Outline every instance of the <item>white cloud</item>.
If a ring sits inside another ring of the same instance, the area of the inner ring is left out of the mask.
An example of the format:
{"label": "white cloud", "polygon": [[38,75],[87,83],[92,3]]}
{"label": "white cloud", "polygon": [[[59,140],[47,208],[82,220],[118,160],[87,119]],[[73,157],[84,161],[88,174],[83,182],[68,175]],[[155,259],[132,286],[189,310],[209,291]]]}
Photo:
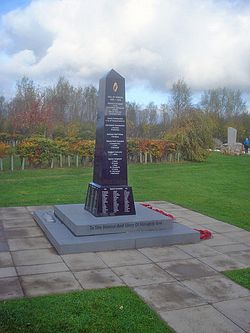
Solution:
{"label": "white cloud", "polygon": [[11,84],[23,75],[27,75],[37,81],[49,80],[63,74],[72,80],[95,83],[109,68],[114,68],[126,77],[128,85],[132,86],[141,81],[146,82],[155,90],[169,89],[173,82],[183,77],[192,88],[198,90],[221,86],[237,87],[245,91],[250,91],[250,3],[245,1],[213,0],[128,0],[124,1],[104,0],[34,0],[25,8],[12,11],[2,17],[0,29],[0,58],[2,64],[0,70],[0,88],[8,82]]}

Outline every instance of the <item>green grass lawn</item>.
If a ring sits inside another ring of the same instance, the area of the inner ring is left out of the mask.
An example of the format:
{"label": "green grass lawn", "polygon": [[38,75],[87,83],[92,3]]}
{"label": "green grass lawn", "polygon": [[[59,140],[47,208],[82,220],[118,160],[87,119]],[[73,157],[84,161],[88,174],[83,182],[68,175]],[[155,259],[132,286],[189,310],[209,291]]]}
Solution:
{"label": "green grass lawn", "polygon": [[[214,153],[203,163],[143,164],[129,165],[129,183],[133,188],[134,196],[136,201],[163,200],[175,203],[237,226],[250,230],[250,200],[249,196],[250,184],[250,156],[226,156],[219,153]],[[88,183],[92,180],[92,168],[69,169],[47,169],[16,171],[12,173],[7,171],[0,173],[0,206],[48,205],[70,203],[79,203],[84,202]]]}
{"label": "green grass lawn", "polygon": [[133,291],[126,287],[115,288],[85,291],[61,295],[30,298],[0,302],[0,332],[9,333],[80,333],[168,333],[173,332]]}
{"label": "green grass lawn", "polygon": [[250,289],[250,268],[244,268],[246,269],[241,269],[228,271],[224,271],[223,274],[235,282],[246,288]]}

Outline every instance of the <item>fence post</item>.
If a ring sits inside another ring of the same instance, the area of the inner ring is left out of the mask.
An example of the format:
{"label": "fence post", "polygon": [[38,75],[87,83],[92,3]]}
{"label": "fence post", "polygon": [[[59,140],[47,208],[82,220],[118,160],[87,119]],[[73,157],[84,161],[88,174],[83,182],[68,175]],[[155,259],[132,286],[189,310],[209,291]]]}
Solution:
{"label": "fence post", "polygon": [[140,159],[140,163],[143,163],[142,156],[142,152],[140,150],[140,156],[139,154]]}
{"label": "fence post", "polygon": [[14,156],[12,153],[10,157],[11,171],[15,170],[14,169]]}
{"label": "fence post", "polygon": [[59,160],[60,168],[64,167],[63,166],[63,161],[62,154],[59,155]]}
{"label": "fence post", "polygon": [[22,160],[22,164],[21,169],[24,170],[25,168],[25,158],[23,156]]}

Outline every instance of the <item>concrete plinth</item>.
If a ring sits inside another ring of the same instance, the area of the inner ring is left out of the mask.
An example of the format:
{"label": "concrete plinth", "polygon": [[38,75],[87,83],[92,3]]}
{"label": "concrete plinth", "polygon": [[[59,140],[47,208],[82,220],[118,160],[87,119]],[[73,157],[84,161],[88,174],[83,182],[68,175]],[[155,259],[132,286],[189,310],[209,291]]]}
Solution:
{"label": "concrete plinth", "polygon": [[118,233],[141,231],[153,231],[166,229],[170,229],[173,223],[173,219],[158,213],[139,204],[135,204],[136,208],[136,215],[110,216],[100,217],[96,217],[89,212],[85,210],[83,204],[73,204],[69,205],[58,205],[54,207],[54,215],[69,228],[74,235],[79,236]]}
{"label": "concrete plinth", "polygon": [[85,210],[83,205],[67,205],[55,206],[55,210],[42,210],[33,212],[35,219],[59,254],[80,253],[86,252],[128,249],[178,244],[195,243],[200,241],[199,232],[178,223],[161,214],[140,205],[136,204],[137,215],[132,216],[95,217]]}

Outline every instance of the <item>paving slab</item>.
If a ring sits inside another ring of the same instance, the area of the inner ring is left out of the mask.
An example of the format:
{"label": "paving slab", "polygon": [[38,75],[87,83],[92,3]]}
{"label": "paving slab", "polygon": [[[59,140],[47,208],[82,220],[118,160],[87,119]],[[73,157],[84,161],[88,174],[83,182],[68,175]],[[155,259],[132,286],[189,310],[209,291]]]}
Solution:
{"label": "paving slab", "polygon": [[206,265],[200,262],[199,260],[195,259],[185,259],[187,260],[182,260],[167,262],[162,262],[158,263],[159,266],[177,279],[181,281],[182,280],[193,279],[201,277],[209,276],[217,274],[217,272]]}
{"label": "paving slab", "polygon": [[250,247],[250,236],[248,239],[244,238],[243,240],[242,238],[242,242],[249,247]]}
{"label": "paving slab", "polygon": [[235,283],[229,279],[219,274],[217,275],[208,277],[204,277],[196,279],[182,281],[182,283],[205,299],[209,302],[215,302],[233,299],[246,296],[250,296],[250,291],[246,289]]}
{"label": "paving slab", "polygon": [[224,254],[220,254],[212,257],[207,257],[199,258],[201,259],[199,260],[208,265],[212,268],[220,272],[223,271],[235,269],[238,269],[247,267],[248,266],[234,259],[228,255]]}
{"label": "paving slab", "polygon": [[154,264],[143,264],[145,265],[127,266],[119,267],[115,267],[112,269],[127,285],[131,287],[147,285],[156,284],[175,281],[175,279],[161,268]]}
{"label": "paving slab", "polygon": [[76,271],[89,270],[94,269],[107,268],[107,266],[99,256],[95,253],[81,253],[79,254],[74,254],[62,255],[62,257],[65,262],[71,271]]}
{"label": "paving slab", "polygon": [[32,213],[37,210],[43,209],[50,210],[48,209],[53,209],[53,206],[28,206],[26,207],[28,211],[28,212]]}
{"label": "paving slab", "polygon": [[23,292],[19,281],[17,277],[9,277],[7,278],[1,278],[0,281],[0,298],[1,300],[14,298],[18,298],[23,297]]}
{"label": "paving slab", "polygon": [[178,333],[244,333],[244,331],[210,305],[202,305],[202,306],[183,309],[171,311],[159,312],[160,316]]}
{"label": "paving slab", "polygon": [[76,271],[75,276],[81,285],[84,289],[94,289],[111,287],[120,286],[124,285],[124,284],[119,278],[111,269],[107,268],[105,269],[92,270],[77,272]]}
{"label": "paving slab", "polygon": [[7,214],[9,216],[17,214],[22,214],[26,213],[26,215],[28,211],[27,211],[26,207],[1,207],[0,210],[0,214],[2,215]]}
{"label": "paving slab", "polygon": [[10,219],[2,220],[4,228],[7,229],[14,228],[31,227],[36,227],[37,225],[32,216],[31,216],[25,219],[21,215],[19,219]]}
{"label": "paving slab", "polygon": [[235,260],[240,262],[244,264],[248,267],[250,267],[250,250],[246,250],[248,251],[243,251],[231,253],[230,256],[232,258]]}
{"label": "paving slab", "polygon": [[14,266],[12,259],[11,254],[10,252],[1,252],[0,255],[0,265],[1,269],[3,267],[7,267]]}
{"label": "paving slab", "polygon": [[243,297],[245,298],[234,299],[236,300],[225,301],[217,303],[214,303],[213,306],[221,312],[227,317],[240,327],[247,332],[250,332],[250,297]]}
{"label": "paving slab", "polygon": [[[178,222],[185,225],[190,226],[188,225],[193,225],[193,222],[192,222],[186,218],[180,217],[178,217]],[[172,215],[174,215],[173,213]]]}
{"label": "paving slab", "polygon": [[62,260],[60,256],[56,253],[54,249],[50,248],[50,249],[29,250],[24,250],[20,251],[12,252],[13,261],[16,266],[32,265],[41,264],[46,264],[51,263],[62,262]]}
{"label": "paving slab", "polygon": [[[200,223],[198,222],[202,220],[201,219],[200,217],[196,218],[198,217],[193,218],[197,220],[195,221],[192,219],[194,216],[190,214],[188,210],[186,209],[167,209],[169,210],[164,210],[168,213],[172,214],[175,218],[180,219],[178,218],[183,218],[188,219],[188,220],[193,222],[194,223]],[[163,210],[165,209],[163,208],[162,208]]]}
{"label": "paving slab", "polygon": [[136,250],[118,250],[116,251],[115,251],[98,252],[98,254],[105,263],[110,267],[116,267],[130,265],[134,265],[147,263],[151,263],[151,260],[150,260],[143,255],[143,254]]}
{"label": "paving slab", "polygon": [[26,211],[20,212],[0,212],[1,219],[2,221],[5,220],[15,220],[22,219],[20,220],[29,219],[31,218],[31,216],[29,212],[25,210]]}
{"label": "paving slab", "polygon": [[1,240],[0,241],[0,252],[5,252],[9,251],[9,246],[7,240],[3,239]]}
{"label": "paving slab", "polygon": [[213,256],[221,254],[219,252],[214,249],[214,247],[210,247],[202,243],[198,243],[198,244],[177,245],[175,246],[191,256],[196,258]]}
{"label": "paving slab", "polygon": [[158,311],[159,310],[171,310],[184,308],[193,306],[197,306],[208,303],[207,301],[188,288],[182,284],[178,282],[174,282],[170,283],[164,283],[155,285],[143,286],[134,288],[135,291],[149,304]]}
{"label": "paving slab", "polygon": [[15,268],[16,267],[3,267],[5,268],[0,268],[0,278],[8,277],[12,277],[17,276],[17,274]]}
{"label": "paving slab", "polygon": [[149,248],[145,248],[139,249],[140,252],[150,259],[155,262],[168,261],[185,259],[189,259],[192,257],[180,249],[174,246],[170,246],[168,247],[161,247]]}
{"label": "paving slab", "polygon": [[[154,207],[155,207],[165,210],[163,209],[170,210],[181,210],[188,211],[188,209],[183,207],[179,205],[174,204],[166,202],[167,201],[148,201],[146,202]],[[142,203],[144,203],[143,201]]]}
{"label": "paving slab", "polygon": [[14,239],[9,239],[8,242],[9,247],[10,251],[26,250],[33,249],[38,249],[51,248],[52,246],[47,240],[45,237],[31,237],[33,238]]}
{"label": "paving slab", "polygon": [[26,227],[24,228],[16,228],[6,229],[5,232],[5,236],[9,239],[32,237],[40,237],[44,235],[40,228],[38,227]]}
{"label": "paving slab", "polygon": [[196,222],[191,221],[186,218],[180,217],[176,217],[178,218],[178,222],[187,226],[191,228],[204,229],[204,227],[200,224],[199,224]]}
{"label": "paving slab", "polygon": [[21,276],[20,281],[26,296],[34,296],[51,294],[58,293],[63,293],[78,290],[82,290],[78,282],[75,278],[71,272],[58,272],[56,273],[52,273],[32,275]]}
{"label": "paving slab", "polygon": [[226,254],[231,254],[229,253],[235,252],[247,250],[250,250],[250,247],[242,243],[234,243],[236,244],[223,245],[219,245],[212,247],[217,251]]}
{"label": "paving slab", "polygon": [[214,223],[202,224],[205,228],[209,228],[209,230],[220,233],[231,233],[233,231],[241,231],[241,229],[237,227],[236,226],[221,222],[217,222],[219,223]]}
{"label": "paving slab", "polygon": [[26,275],[39,274],[48,273],[61,272],[65,271],[69,271],[69,269],[65,264],[60,262],[61,263],[43,264],[39,265],[23,266],[16,266],[16,269],[19,276]]}
{"label": "paving slab", "polygon": [[208,246],[212,247],[222,245],[226,245],[230,244],[239,243],[239,242],[236,238],[232,239],[228,237],[224,236],[220,234],[213,234],[213,238],[207,240],[203,240],[203,243]]}
{"label": "paving slab", "polygon": [[222,222],[208,216],[203,215],[199,213],[194,212],[189,210],[190,211],[181,214],[183,218],[185,218],[191,222],[196,223],[194,224],[205,225],[211,225],[216,224]]}
{"label": "paving slab", "polygon": [[245,239],[249,239],[249,245],[250,243],[250,232],[245,230],[241,229],[241,231],[236,231],[228,233],[227,236],[229,238],[235,239],[239,239],[241,242]]}

